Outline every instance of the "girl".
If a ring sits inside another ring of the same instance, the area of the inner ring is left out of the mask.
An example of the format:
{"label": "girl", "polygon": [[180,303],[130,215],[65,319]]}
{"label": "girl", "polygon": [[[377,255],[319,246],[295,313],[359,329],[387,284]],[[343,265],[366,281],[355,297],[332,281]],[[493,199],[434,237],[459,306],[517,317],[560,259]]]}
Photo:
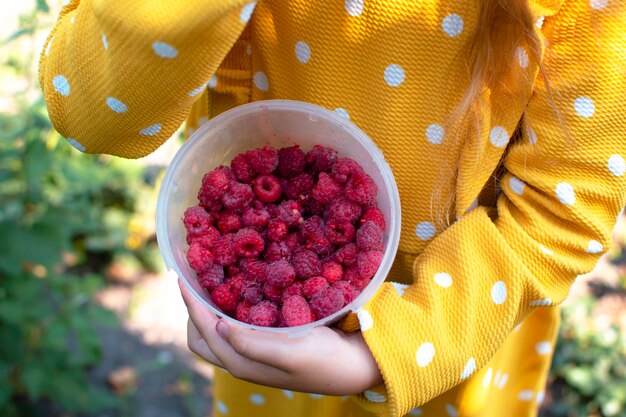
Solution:
{"label": "girl", "polygon": [[378,145],[393,169],[401,196],[404,222],[399,252],[387,283],[361,311],[337,329],[320,329],[311,337],[288,340],[226,324],[202,308],[183,290],[190,314],[189,345],[199,355],[230,372],[215,373],[215,416],[258,416],[534,416],[541,401],[558,325],[558,307],[576,276],[590,270],[609,243],[611,230],[626,197],[626,119],[622,108],[626,90],[626,4],[618,0],[462,0],[458,1],[324,0],[192,0],[177,2],[162,0],[73,0],[65,6],[41,56],[40,79],[54,126],[80,151],[136,158],[151,153],[187,119],[188,132],[220,112],[249,101],[274,98],[302,100],[333,109],[362,128]]}

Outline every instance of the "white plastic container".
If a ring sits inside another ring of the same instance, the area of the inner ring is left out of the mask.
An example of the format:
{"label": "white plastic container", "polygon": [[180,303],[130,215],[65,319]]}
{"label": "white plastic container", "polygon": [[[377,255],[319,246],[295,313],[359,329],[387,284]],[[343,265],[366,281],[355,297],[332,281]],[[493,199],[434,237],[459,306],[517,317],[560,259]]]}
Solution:
{"label": "white plastic container", "polygon": [[[370,299],[384,281],[391,267],[397,251],[400,234],[401,216],[399,195],[393,175],[381,152],[367,136],[353,124],[334,112],[308,103],[286,100],[268,100],[246,104],[230,110],[214,118],[197,130],[176,154],[166,172],[159,192],[156,215],[156,230],[159,247],[168,270],[173,270],[202,304],[225,319],[243,326],[260,330],[284,333],[294,336],[309,334],[314,327],[333,324],[352,311],[356,311]],[[317,144],[333,147],[341,156],[355,159],[373,179],[379,188],[377,203],[385,216],[387,224],[384,236],[384,256],[377,272],[370,283],[356,299],[339,311],[321,320],[301,326],[282,328],[270,328],[255,326],[240,322],[224,314],[215,306],[197,280],[196,273],[189,266],[186,259],[186,231],[182,221],[184,212],[187,208],[198,204],[197,195],[203,174],[220,165],[228,165],[233,157],[247,150],[269,145],[278,148],[299,144],[305,152]]]}

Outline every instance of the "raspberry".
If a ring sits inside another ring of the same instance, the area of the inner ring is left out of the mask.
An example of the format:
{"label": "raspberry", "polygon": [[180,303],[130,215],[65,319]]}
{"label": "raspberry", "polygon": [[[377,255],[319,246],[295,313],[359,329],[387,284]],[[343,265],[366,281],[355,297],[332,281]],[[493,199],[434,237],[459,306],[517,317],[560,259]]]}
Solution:
{"label": "raspberry", "polygon": [[263,293],[265,297],[266,298],[276,303],[280,302],[282,298],[282,294],[283,290],[279,287],[266,282],[263,287]]}
{"label": "raspberry", "polygon": [[234,178],[232,172],[228,167],[221,166],[204,175],[202,179],[202,184],[200,189],[200,193],[203,193],[207,198],[215,200],[219,199],[225,193],[228,188],[230,183]]}
{"label": "raspberry", "polygon": [[359,274],[362,278],[372,278],[375,274],[379,267],[383,257],[383,252],[376,250],[370,250],[372,251],[362,252],[357,256],[357,266]]}
{"label": "raspberry", "polygon": [[272,285],[276,286],[280,288],[284,288],[288,286],[295,278],[296,274],[294,268],[285,260],[280,260],[269,264],[268,271],[267,282]]}
{"label": "raspberry", "polygon": [[282,294],[282,300],[283,302],[288,298],[292,296],[303,296],[303,283],[300,281],[294,281],[294,282],[284,289],[283,293]]}
{"label": "raspberry", "polygon": [[343,273],[343,269],[341,265],[336,262],[330,261],[322,264],[322,276],[331,284],[342,279]]}
{"label": "raspberry", "polygon": [[198,274],[198,281],[202,287],[209,291],[213,290],[219,286],[224,283],[224,271],[223,267],[217,264],[213,264],[212,266],[208,268],[205,272]]}
{"label": "raspberry", "polygon": [[301,246],[300,239],[300,234],[298,233],[293,233],[289,235],[283,240],[284,245],[292,252],[294,251]]}
{"label": "raspberry", "polygon": [[288,200],[283,202],[278,206],[276,208],[274,215],[275,218],[285,223],[289,226],[295,226],[303,222],[300,205],[296,201]]}
{"label": "raspberry", "polygon": [[370,206],[366,208],[364,213],[359,221],[361,224],[365,224],[366,222],[371,221],[378,225],[380,229],[384,231],[386,226],[385,218],[382,212],[378,207],[374,205],[375,206]]}
{"label": "raspberry", "polygon": [[265,262],[274,262],[280,260],[288,259],[291,255],[291,251],[286,245],[283,240],[282,242],[271,242],[268,247],[265,253],[264,258]]}
{"label": "raspberry", "polygon": [[241,217],[243,225],[246,227],[261,230],[267,225],[270,219],[270,215],[268,210],[264,208],[257,208],[249,207],[244,209]]}
{"label": "raspberry", "polygon": [[240,321],[245,323],[249,323],[249,314],[251,306],[253,306],[247,301],[245,300],[240,302],[237,306],[235,314],[235,318]]}
{"label": "raspberry", "polygon": [[228,286],[229,284],[231,288],[231,292],[238,298],[242,298],[242,291],[244,283],[243,277],[239,275],[235,276],[234,276],[227,280]]}
{"label": "raspberry", "polygon": [[348,200],[363,205],[370,204],[375,198],[379,188],[377,186],[370,176],[364,173],[358,173],[351,177],[348,181],[344,190],[344,194]]}
{"label": "raspberry", "polygon": [[226,193],[222,197],[222,202],[224,207],[232,209],[243,209],[248,206],[251,202],[253,198],[253,194],[252,189],[250,185],[238,183],[234,181],[230,183],[229,188]]}
{"label": "raspberry", "polygon": [[316,315],[317,319],[321,319],[330,315],[341,309],[345,303],[345,299],[341,290],[337,288],[329,287],[313,297],[310,303],[310,307],[314,314]]}
{"label": "raspberry", "polygon": [[253,325],[267,327],[271,327],[277,325],[278,314],[279,310],[276,304],[268,300],[265,300],[251,307],[249,313],[249,323]]}
{"label": "raspberry", "polygon": [[290,327],[293,326],[297,326],[307,324],[315,321],[315,317],[312,312],[308,304],[304,298],[300,296],[291,296],[285,300],[281,310],[281,314],[285,325]]}
{"label": "raspberry", "polygon": [[244,258],[240,260],[240,266],[247,280],[255,281],[260,283],[264,283],[267,278],[267,264],[260,260]]}
{"label": "raspberry", "polygon": [[188,235],[187,240],[189,244],[194,243],[194,242],[205,248],[210,249],[214,241],[220,236],[220,232],[218,230],[211,226],[204,234],[196,236]]}
{"label": "raspberry", "polygon": [[231,210],[223,210],[219,215],[217,222],[217,226],[219,230],[223,235],[227,234],[231,232],[235,232],[240,229],[241,229],[242,225],[241,217],[238,214]]}
{"label": "raspberry", "polygon": [[335,249],[331,242],[323,235],[315,235],[308,238],[305,244],[305,248],[313,251],[321,256],[327,256],[331,254]]}
{"label": "raspberry", "polygon": [[354,240],[356,232],[354,226],[350,222],[344,221],[339,221],[333,219],[326,223],[325,235],[329,239],[331,243],[339,245],[343,245],[351,242]]}
{"label": "raspberry", "polygon": [[347,244],[341,247],[335,252],[334,256],[336,262],[341,263],[346,266],[352,266],[356,261],[359,250],[356,244],[352,243]]}
{"label": "raspberry", "polygon": [[238,303],[238,297],[232,293],[230,284],[225,283],[219,286],[212,291],[211,292],[211,297],[216,306],[226,313],[231,313],[235,311]]}
{"label": "raspberry", "polygon": [[310,171],[314,173],[321,172],[325,172],[331,169],[332,165],[334,164],[337,159],[337,153],[333,148],[324,147],[320,145],[316,145],[313,149],[308,152],[305,159],[307,164],[311,167]]}
{"label": "raspberry", "polygon": [[207,270],[212,266],[213,262],[213,257],[210,251],[204,247],[197,243],[192,243],[187,252],[186,256],[190,267],[197,272],[203,272]]}
{"label": "raspberry", "polygon": [[296,200],[300,200],[306,198],[310,194],[313,189],[315,185],[315,179],[313,175],[309,173],[302,173],[287,181],[284,188],[284,192],[288,199]]}
{"label": "raspberry", "polygon": [[247,301],[251,304],[256,304],[260,302],[263,297],[263,291],[262,284],[258,282],[252,281],[244,281],[241,290],[241,295],[243,299]]}
{"label": "raspberry", "polygon": [[342,184],[346,182],[352,176],[359,173],[362,173],[363,171],[362,167],[354,160],[349,158],[339,158],[333,165],[331,169],[332,176],[337,182]]}
{"label": "raspberry", "polygon": [[298,145],[293,145],[295,146],[283,148],[278,151],[279,160],[277,170],[281,177],[286,178],[291,178],[303,172],[305,168],[305,154]]}
{"label": "raspberry", "polygon": [[302,238],[307,239],[312,236],[320,236],[324,235],[324,230],[325,226],[324,221],[321,217],[317,216],[312,216],[299,225],[299,228]]}
{"label": "raspberry", "polygon": [[278,158],[278,150],[265,145],[263,148],[247,151],[245,154],[246,159],[250,167],[257,173],[262,175],[265,174],[269,174],[277,168],[279,159]]}
{"label": "raspberry", "polygon": [[220,265],[225,266],[234,265],[236,261],[236,257],[234,249],[234,234],[227,234],[216,239],[211,249],[211,253],[213,254],[214,262]]}
{"label": "raspberry", "polygon": [[313,198],[322,203],[328,204],[341,192],[343,187],[332,178],[328,173],[322,172],[319,176],[317,184],[313,187],[312,194]]}
{"label": "raspberry", "polygon": [[331,202],[327,209],[325,213],[327,220],[334,219],[341,221],[345,221],[353,223],[361,216],[362,210],[361,206],[348,200],[343,197],[338,197]]}
{"label": "raspberry", "polygon": [[[225,268],[226,271],[228,276],[231,277],[233,277],[241,274],[244,272],[239,267],[234,265],[230,265]],[[245,259],[247,258],[243,258],[241,259]]]}
{"label": "raspberry", "polygon": [[234,246],[235,252],[238,256],[243,257],[254,258],[258,257],[264,248],[264,241],[259,232],[253,229],[242,229],[235,234],[234,241]]}
{"label": "raspberry", "polygon": [[254,173],[252,169],[249,165],[247,160],[244,154],[239,154],[232,160],[230,166],[234,175],[236,179],[242,182],[247,183],[251,181],[254,177]]}
{"label": "raspberry", "polygon": [[222,208],[223,206],[221,200],[221,199],[216,200],[212,199],[210,199],[203,194],[203,195],[198,194],[198,199],[202,207],[203,207],[210,213],[215,214],[219,212]]}
{"label": "raspberry", "polygon": [[302,290],[303,294],[306,298],[310,299],[325,289],[328,288],[329,284],[322,276],[317,276],[308,279],[303,282],[303,286]]}
{"label": "raspberry", "polygon": [[300,279],[304,279],[319,275],[321,274],[321,262],[318,257],[315,253],[309,250],[303,250],[293,255],[292,260],[292,264],[295,271],[296,276]]}
{"label": "raspberry", "polygon": [[346,305],[347,304],[353,301],[361,292],[357,290],[347,281],[342,281],[344,280],[336,282],[332,285],[333,288],[337,288],[341,290],[344,297]]}
{"label": "raspberry", "polygon": [[344,279],[357,291],[360,292],[370,283],[371,279],[369,278],[364,278],[360,276],[357,266],[352,266],[345,271]]}
{"label": "raspberry", "polygon": [[376,250],[380,251],[383,247],[383,231],[377,224],[372,221],[368,221],[362,225],[359,229],[356,234],[356,242],[358,247],[363,251]]}
{"label": "raspberry", "polygon": [[275,176],[271,175],[262,175],[253,180],[253,188],[254,192],[259,199],[264,202],[273,202],[277,200],[281,197],[282,189],[281,185],[279,181]]}
{"label": "raspberry", "polygon": [[278,242],[283,240],[288,234],[288,229],[287,224],[283,222],[275,219],[269,221],[267,227],[268,239],[273,242]]}
{"label": "raspberry", "polygon": [[184,214],[183,222],[188,234],[194,237],[206,234],[211,227],[212,221],[211,215],[205,211],[204,207],[198,206],[194,206],[187,209]]}
{"label": "raspberry", "polygon": [[311,196],[308,196],[303,202],[304,211],[310,215],[320,215],[325,211],[326,205],[318,201]]}

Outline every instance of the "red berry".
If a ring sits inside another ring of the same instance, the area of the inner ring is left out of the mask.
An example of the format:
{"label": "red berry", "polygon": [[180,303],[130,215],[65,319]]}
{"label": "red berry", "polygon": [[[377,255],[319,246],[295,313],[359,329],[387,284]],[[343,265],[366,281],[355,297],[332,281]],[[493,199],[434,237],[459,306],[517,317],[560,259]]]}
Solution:
{"label": "red berry", "polygon": [[278,164],[278,151],[275,149],[265,145],[263,148],[247,151],[245,154],[246,159],[250,167],[258,174],[268,174],[275,170]]}
{"label": "red berry", "polygon": [[291,296],[285,300],[281,310],[281,314],[285,325],[290,327],[293,326],[297,326],[307,324],[315,321],[315,317],[313,314],[309,305],[303,297],[299,296]]}
{"label": "red berry", "polygon": [[206,234],[211,226],[213,220],[210,214],[201,206],[194,206],[187,209],[184,214],[183,221],[188,234],[194,237]]}
{"label": "red berry", "polygon": [[372,221],[368,221],[362,225],[359,229],[356,234],[356,241],[357,245],[360,249],[364,251],[375,250],[379,251],[383,249],[383,231],[377,224]]}
{"label": "red berry", "polygon": [[271,242],[266,250],[264,257],[264,260],[269,263],[289,258],[291,254],[291,250],[287,247],[284,241],[280,242]]}
{"label": "red berry", "polygon": [[261,208],[247,207],[249,208],[244,209],[241,217],[243,225],[246,227],[261,230],[267,225],[270,219],[270,215],[267,209]]}
{"label": "red berry", "polygon": [[341,290],[337,288],[329,287],[313,297],[310,303],[310,307],[318,319],[321,319],[331,315],[341,309],[345,303],[345,299]]}
{"label": "red berry", "polygon": [[241,217],[238,214],[231,210],[225,210],[221,211],[217,220],[217,226],[219,230],[223,235],[227,234],[231,232],[235,232],[240,229],[241,229],[242,225]]}
{"label": "red berry", "polygon": [[288,228],[285,222],[280,221],[276,219],[269,220],[267,227],[268,239],[273,242],[278,242],[283,240],[288,234]]}
{"label": "red berry", "polygon": [[286,178],[291,178],[303,172],[305,168],[305,154],[298,145],[293,145],[295,146],[283,148],[278,151],[279,162],[278,163],[277,170],[281,177]]}
{"label": "red berry", "polygon": [[284,190],[285,195],[289,199],[296,200],[300,200],[306,198],[310,194],[313,189],[315,185],[315,179],[313,175],[309,173],[302,173],[292,178],[286,182]]}
{"label": "red berry", "polygon": [[310,170],[315,173],[320,172],[324,172],[329,171],[337,159],[337,153],[334,149],[326,147],[319,145],[315,145],[313,149],[308,152],[305,159],[307,164],[310,166]]}
{"label": "red berry", "polygon": [[231,313],[235,311],[238,303],[238,297],[232,293],[230,284],[225,283],[219,286],[212,291],[211,292],[211,298],[218,308],[219,308],[226,313]]}
{"label": "red berry", "polygon": [[234,177],[231,170],[225,166],[221,166],[204,175],[202,181],[200,192],[204,194],[207,198],[215,200],[219,199],[227,190],[231,181]]}
{"label": "red berry", "polygon": [[277,325],[278,314],[279,310],[276,304],[268,300],[265,300],[251,307],[249,313],[249,323],[253,325],[267,327],[271,327]]}
{"label": "red berry", "polygon": [[356,261],[359,250],[355,243],[350,243],[341,247],[335,252],[334,256],[336,262],[341,263],[346,266],[352,266]]}
{"label": "red berry", "polygon": [[342,185],[336,182],[329,174],[323,172],[319,174],[319,178],[317,183],[312,190],[312,194],[313,198],[320,202],[324,204],[329,204],[342,190]]}
{"label": "red berry", "polygon": [[316,253],[321,256],[328,256],[334,251],[334,247],[327,237],[323,235],[314,235],[316,236],[311,236],[305,241],[304,247]]}
{"label": "red berry", "polygon": [[347,304],[353,301],[361,292],[357,290],[347,281],[343,281],[338,281],[332,284],[332,288],[336,288],[341,290],[344,297],[346,305]]}
{"label": "red berry", "polygon": [[378,187],[370,176],[365,173],[359,173],[351,177],[346,184],[344,191],[346,198],[351,201],[363,205],[371,204],[374,200],[378,191]]}
{"label": "red berry", "polygon": [[228,276],[231,277],[233,277],[242,274],[243,272],[239,267],[234,265],[230,265],[225,268],[226,271]]}
{"label": "red berry", "polygon": [[253,198],[253,194],[252,189],[249,185],[236,182],[232,181],[229,186],[229,188],[226,193],[222,197],[222,202],[224,207],[232,209],[243,209],[247,207],[251,202]]}
{"label": "red berry", "polygon": [[302,214],[300,205],[296,201],[288,200],[283,202],[278,206],[276,208],[274,215],[275,218],[285,223],[289,226],[295,226],[303,222]]}
{"label": "red berry", "polygon": [[210,251],[204,247],[197,243],[192,243],[187,252],[186,256],[190,267],[197,272],[203,272],[207,270],[212,266],[213,262],[213,257]]}
{"label": "red berry", "polygon": [[373,221],[375,223],[384,231],[386,226],[385,218],[382,212],[378,207],[374,205],[375,206],[370,206],[366,208],[364,213],[360,220],[360,223],[363,224],[369,221]]}
{"label": "red berry", "polygon": [[280,302],[282,298],[283,289],[280,287],[271,284],[267,282],[263,285],[263,293],[265,297],[266,298],[276,303]]}
{"label": "red berry", "polygon": [[292,264],[295,271],[296,276],[300,279],[304,279],[319,275],[321,274],[321,262],[318,257],[315,253],[309,250],[302,250],[293,255],[292,260]]}
{"label": "red berry", "polygon": [[234,234],[228,234],[217,238],[211,249],[211,254],[212,252],[214,258],[214,262],[220,265],[225,266],[234,265],[237,259],[235,252],[234,245]]}
{"label": "red berry", "polygon": [[358,163],[352,159],[348,158],[339,158],[331,168],[331,172],[335,180],[340,183],[345,183],[352,176],[358,173],[362,173],[363,171],[362,167]]}
{"label": "red berry", "polygon": [[201,206],[205,208],[209,213],[216,214],[222,209],[223,205],[221,201],[221,199],[213,200],[215,199],[210,199],[204,195],[199,194],[198,197]]}
{"label": "red berry", "polygon": [[280,288],[284,288],[293,282],[296,276],[296,273],[293,267],[285,260],[279,260],[268,265],[268,273],[267,282],[272,285],[276,286]]}
{"label": "red berry", "polygon": [[343,275],[343,269],[341,265],[336,262],[330,261],[322,264],[322,276],[331,284],[342,279]]}
{"label": "red berry", "polygon": [[340,196],[332,201],[328,207],[325,213],[327,220],[333,219],[341,221],[345,221],[353,223],[361,216],[362,210],[361,206],[346,199]]}
{"label": "red berry", "polygon": [[294,281],[294,282],[284,289],[283,293],[282,294],[282,300],[283,302],[288,298],[292,296],[303,296],[303,283],[300,281]]}
{"label": "red berry", "polygon": [[234,248],[237,255],[241,257],[255,258],[260,255],[264,248],[264,241],[259,232],[253,229],[242,229],[235,234],[234,241]]}
{"label": "red berry", "polygon": [[300,234],[296,232],[289,235],[283,240],[284,245],[292,252],[294,251],[301,246],[300,239]]}
{"label": "red berry", "polygon": [[204,234],[196,236],[188,235],[188,243],[197,243],[201,246],[210,249],[216,239],[220,236],[220,232],[218,230],[211,226]]}
{"label": "red berry", "polygon": [[237,298],[241,298],[242,296],[242,291],[244,283],[243,277],[241,275],[237,275],[230,278],[227,282],[231,287],[231,291]]}
{"label": "red berry", "polygon": [[224,271],[223,267],[217,264],[214,264],[204,272],[198,274],[198,281],[202,287],[209,291],[211,291],[219,286],[224,283]]}
{"label": "red berry", "polygon": [[256,304],[262,300],[263,296],[263,291],[262,284],[258,282],[254,281],[245,281],[242,285],[241,291],[241,295],[243,299],[247,301],[251,304]]}
{"label": "red berry", "polygon": [[317,216],[313,216],[306,219],[301,225],[300,223],[299,228],[302,238],[307,239],[312,236],[320,236],[324,235],[325,229],[325,225],[324,221],[321,217]]}
{"label": "red berry", "polygon": [[358,254],[357,260],[357,264],[359,275],[363,278],[372,278],[375,274],[378,269],[383,258],[383,252],[376,250],[370,250],[372,251],[362,252]]}
{"label": "red berry", "polygon": [[302,203],[304,212],[310,215],[321,215],[325,212],[326,204],[320,202],[315,199],[312,196],[308,196]]}
{"label": "red berry", "polygon": [[255,259],[244,258],[240,260],[240,265],[247,280],[255,281],[257,282],[264,283],[267,278],[267,265],[265,262]]}
{"label": "red berry", "polygon": [[354,240],[356,232],[354,226],[350,222],[344,221],[340,221],[332,219],[326,223],[326,229],[325,234],[332,244],[343,245],[351,242]]}
{"label": "red berry", "polygon": [[244,154],[238,154],[231,162],[231,168],[233,173],[237,180],[247,183],[251,181],[254,177],[254,173],[252,169],[249,165],[247,160]]}
{"label": "red berry", "polygon": [[275,176],[271,175],[262,175],[253,180],[253,188],[254,192],[259,199],[264,202],[273,202],[279,199],[281,196],[282,191],[280,182]]}
{"label": "red berry", "polygon": [[303,294],[306,298],[310,299],[325,289],[329,286],[329,284],[324,277],[320,276],[316,276],[308,279],[303,282]]}
{"label": "red berry", "polygon": [[252,304],[245,300],[242,300],[237,306],[235,314],[235,318],[240,321],[245,323],[249,323],[249,314]]}

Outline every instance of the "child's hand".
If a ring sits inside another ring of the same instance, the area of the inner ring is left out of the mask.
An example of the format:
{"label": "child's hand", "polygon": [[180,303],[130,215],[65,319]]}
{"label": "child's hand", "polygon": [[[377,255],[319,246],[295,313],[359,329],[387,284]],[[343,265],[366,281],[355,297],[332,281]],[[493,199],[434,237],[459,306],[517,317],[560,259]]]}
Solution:
{"label": "child's hand", "polygon": [[190,316],[188,323],[188,345],[191,350],[208,361],[227,370],[235,377],[258,384],[297,391],[330,395],[345,395],[359,393],[382,383],[382,376],[360,332],[347,334],[337,329],[322,327],[315,328],[311,335],[289,339],[286,334],[250,330],[233,324],[220,319],[196,300],[179,280],[179,286]]}

